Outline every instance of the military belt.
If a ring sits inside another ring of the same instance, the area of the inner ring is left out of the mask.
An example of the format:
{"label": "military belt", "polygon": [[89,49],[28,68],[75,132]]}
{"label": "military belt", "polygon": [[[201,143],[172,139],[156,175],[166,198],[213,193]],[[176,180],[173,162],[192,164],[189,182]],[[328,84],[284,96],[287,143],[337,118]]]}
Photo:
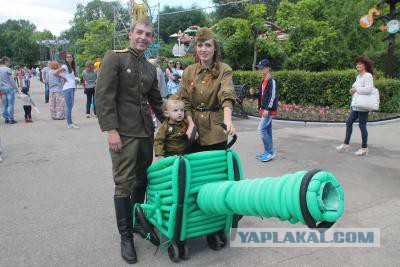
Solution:
{"label": "military belt", "polygon": [[217,108],[201,107],[196,107],[195,110],[201,112],[210,112],[208,111],[213,112],[220,111],[221,109],[222,108]]}

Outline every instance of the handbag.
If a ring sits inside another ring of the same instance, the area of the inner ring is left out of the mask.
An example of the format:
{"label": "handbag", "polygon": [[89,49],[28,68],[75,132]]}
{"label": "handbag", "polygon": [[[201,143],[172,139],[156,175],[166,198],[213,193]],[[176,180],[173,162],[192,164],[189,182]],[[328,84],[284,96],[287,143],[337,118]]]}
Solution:
{"label": "handbag", "polygon": [[375,87],[371,94],[366,95],[355,92],[352,97],[351,107],[354,107],[361,110],[374,111],[378,111],[380,102],[379,92],[380,91],[376,88]]}

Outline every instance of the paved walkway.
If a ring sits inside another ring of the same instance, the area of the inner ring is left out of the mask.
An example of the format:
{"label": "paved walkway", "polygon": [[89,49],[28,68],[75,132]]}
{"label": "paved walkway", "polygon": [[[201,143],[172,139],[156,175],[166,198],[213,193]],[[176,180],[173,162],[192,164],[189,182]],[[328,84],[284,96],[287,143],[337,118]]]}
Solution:
{"label": "paved walkway", "polygon": [[[16,118],[20,123],[13,125],[6,125],[0,120],[0,135],[4,150],[4,162],[0,164],[0,266],[124,266],[119,249],[119,238],[116,227],[113,203],[113,185],[110,160],[106,142],[106,135],[101,133],[95,118],[85,118],[85,97],[82,90],[77,90],[73,118],[81,126],[79,130],[66,129],[66,121],[53,121],[49,118],[47,105],[43,103],[43,86],[33,80],[32,97],[39,105],[40,114],[33,113],[34,124],[24,123],[21,103],[16,99]],[[381,229],[381,248],[228,248],[218,252],[209,250],[203,237],[190,240],[191,260],[180,264],[184,266],[295,266],[303,265],[312,266],[396,266],[400,261],[400,149],[400,122],[369,127],[370,145],[370,155],[366,157],[357,157],[351,154],[337,154],[334,148],[343,140],[345,128],[341,126],[312,126],[296,125],[274,122],[274,136],[277,158],[270,163],[262,163],[254,159],[255,152],[261,151],[261,143],[256,132],[257,120],[235,120],[238,131],[238,142],[234,148],[242,158],[245,178],[275,176],[304,169],[322,168],[332,172],[340,180],[345,192],[345,212],[336,227],[376,227]],[[136,242],[139,259],[137,266],[174,266],[165,253],[157,252],[151,244],[138,238]],[[261,219],[247,216],[241,223],[241,227],[294,227],[289,224],[275,219]],[[355,127],[353,152],[360,144],[360,131]]]}

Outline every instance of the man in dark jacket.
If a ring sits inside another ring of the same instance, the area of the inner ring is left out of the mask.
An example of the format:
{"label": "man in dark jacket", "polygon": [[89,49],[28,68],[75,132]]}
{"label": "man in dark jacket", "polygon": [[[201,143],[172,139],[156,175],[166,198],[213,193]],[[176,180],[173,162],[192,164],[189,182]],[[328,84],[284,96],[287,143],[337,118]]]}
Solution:
{"label": "man in dark jacket", "polygon": [[135,203],[143,203],[147,185],[147,176],[146,171],[152,162],[153,157],[154,127],[151,115],[148,111],[149,104],[160,121],[164,120],[162,108],[162,100],[158,86],[156,68],[148,62],[144,55],[145,51],[151,43],[153,38],[153,30],[151,21],[142,20],[135,23],[129,32],[130,48],[116,51],[108,51],[103,59],[97,82],[95,95],[96,109],[101,130],[107,132],[112,164],[115,187],[114,201],[118,227],[121,237],[121,252],[123,259],[129,263],[135,263],[137,259],[133,241],[133,231],[145,235],[138,226],[132,227],[132,208]]}
{"label": "man in dark jacket", "polygon": [[275,152],[273,148],[272,125],[272,118],[277,115],[278,103],[278,84],[276,79],[271,76],[270,71],[270,63],[268,59],[262,59],[256,67],[260,72],[263,78],[263,79],[259,86],[258,93],[258,108],[261,119],[258,128],[259,133],[261,137],[264,147],[264,152],[256,156],[256,158],[264,162],[270,161],[276,156]]}

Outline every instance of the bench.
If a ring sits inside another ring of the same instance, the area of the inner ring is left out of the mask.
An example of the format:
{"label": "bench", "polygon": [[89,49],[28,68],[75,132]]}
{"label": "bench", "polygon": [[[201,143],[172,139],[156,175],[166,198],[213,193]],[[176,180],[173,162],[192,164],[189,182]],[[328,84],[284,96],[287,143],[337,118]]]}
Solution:
{"label": "bench", "polygon": [[234,89],[236,94],[236,103],[234,107],[233,114],[233,116],[249,119],[246,113],[243,108],[243,102],[246,96],[247,91],[248,89],[248,85],[246,84],[242,84],[244,85],[234,85]]}

